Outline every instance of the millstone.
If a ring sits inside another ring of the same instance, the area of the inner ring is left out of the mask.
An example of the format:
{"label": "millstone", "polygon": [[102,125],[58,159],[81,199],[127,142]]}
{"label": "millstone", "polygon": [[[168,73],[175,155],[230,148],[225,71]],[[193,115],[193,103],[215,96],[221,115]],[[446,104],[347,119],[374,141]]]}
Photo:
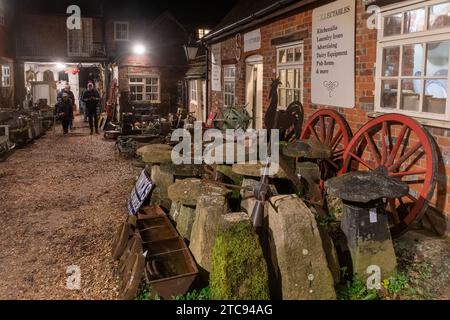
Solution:
{"label": "millstone", "polygon": [[332,150],[327,146],[321,143],[315,139],[310,139],[308,140],[300,140],[290,143],[285,147],[282,150],[283,155],[294,158],[321,159],[327,159],[331,158],[332,154]]}
{"label": "millstone", "polygon": [[137,151],[137,155],[142,157],[142,161],[146,163],[157,164],[168,164],[172,163],[172,156],[171,158],[172,149],[169,145],[161,144],[155,144],[151,145],[147,145],[138,149]]}
{"label": "millstone", "polygon": [[168,195],[169,199],[175,202],[178,202],[186,206],[196,207],[198,198],[203,195],[208,196],[226,196],[230,191],[222,186],[197,179],[192,178],[188,179],[180,180],[168,187]]}

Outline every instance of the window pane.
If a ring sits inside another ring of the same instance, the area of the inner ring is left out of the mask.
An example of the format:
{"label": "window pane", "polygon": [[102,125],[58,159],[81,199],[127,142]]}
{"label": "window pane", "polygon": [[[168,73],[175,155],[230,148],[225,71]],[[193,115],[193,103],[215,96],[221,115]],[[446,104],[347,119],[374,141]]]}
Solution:
{"label": "window pane", "polygon": [[302,57],[302,53],[300,48],[295,48],[295,60],[296,62],[300,62]]}
{"label": "window pane", "polygon": [[286,61],[286,51],[284,50],[280,50],[279,53],[279,63],[285,63]]}
{"label": "window pane", "polygon": [[381,107],[384,108],[388,108],[395,109],[397,105],[397,94],[398,84],[397,80],[385,80],[383,81],[382,82],[382,86]]}
{"label": "window pane", "polygon": [[426,73],[427,76],[434,76],[447,77],[448,73],[449,53],[449,42],[445,41],[443,42],[435,42],[427,44],[427,50]]}
{"label": "window pane", "polygon": [[290,88],[294,88],[295,86],[295,76],[294,71],[292,68],[291,70],[287,70],[287,82],[285,86],[285,87]]}
{"label": "window pane", "polygon": [[388,47],[383,49],[383,61],[382,76],[387,76],[385,77],[394,76],[398,76],[399,70],[399,65],[400,47]]}
{"label": "window pane", "polygon": [[301,101],[300,92],[300,90],[294,90],[294,101]]}
{"label": "window pane", "polygon": [[301,73],[300,69],[298,69],[296,70],[297,74],[296,79],[297,79],[296,88],[301,88]]}
{"label": "window pane", "polygon": [[282,106],[287,106],[286,101],[286,90],[284,89],[280,89],[279,98],[279,105]]}
{"label": "window pane", "polygon": [[411,33],[423,31],[425,30],[425,9],[423,8],[419,8],[421,9],[412,10],[404,13],[404,33]]}
{"label": "window pane", "polygon": [[436,29],[450,26],[450,4],[448,1],[447,3],[437,4],[439,5],[431,6],[429,9],[429,29]]}
{"label": "window pane", "polygon": [[281,86],[286,86],[286,70],[280,70],[279,73],[279,77],[281,82],[282,82]]}
{"label": "window pane", "polygon": [[432,113],[441,114],[445,114],[448,84],[448,80],[425,80],[425,91],[424,106],[423,111]]}
{"label": "window pane", "polygon": [[384,36],[388,36],[397,35],[401,33],[401,21],[402,15],[403,14],[400,13],[393,15],[384,18]]}
{"label": "window pane", "polygon": [[401,98],[400,109],[405,110],[420,111],[420,105],[421,79],[406,79],[402,81],[402,93]]}
{"label": "window pane", "polygon": [[294,102],[294,90],[286,90],[286,102],[285,106],[287,107],[289,105],[293,102]]}
{"label": "window pane", "polygon": [[422,68],[423,60],[423,44],[414,44],[412,45],[407,45],[403,46],[402,72],[402,76],[421,76],[423,73],[423,66]]}
{"label": "window pane", "polygon": [[294,60],[294,50],[295,49],[291,48],[287,50],[287,62],[293,62]]}

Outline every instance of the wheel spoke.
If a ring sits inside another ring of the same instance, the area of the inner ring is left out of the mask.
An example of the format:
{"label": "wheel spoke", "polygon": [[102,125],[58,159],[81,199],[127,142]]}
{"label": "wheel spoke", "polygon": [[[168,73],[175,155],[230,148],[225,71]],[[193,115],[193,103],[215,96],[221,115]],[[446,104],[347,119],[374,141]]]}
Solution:
{"label": "wheel spoke", "polygon": [[313,126],[310,127],[311,131],[318,141],[320,141],[320,138],[317,132]]}
{"label": "wheel spoke", "polygon": [[327,134],[326,135],[325,145],[329,145],[333,137],[334,132],[335,128],[335,124],[336,124],[334,119],[332,118],[330,118],[330,122]]}
{"label": "wheel spoke", "polygon": [[325,127],[325,121],[324,116],[320,116],[319,120],[320,122],[320,128],[321,138],[320,142],[323,143],[325,143],[326,136]]}
{"label": "wheel spoke", "polygon": [[381,164],[383,165],[386,163],[388,150],[387,149],[387,145],[386,138],[388,138],[388,130],[387,123],[385,120],[382,124],[381,143]]}
{"label": "wheel spoke", "polygon": [[341,169],[340,168],[335,162],[330,159],[325,159],[325,161],[335,168],[337,170]]}
{"label": "wheel spoke", "polygon": [[380,166],[381,164],[379,154],[377,149],[374,143],[368,133],[369,132],[364,132],[364,136],[366,140],[370,150],[373,155],[374,159],[377,164],[377,166]]}
{"label": "wheel spoke", "polygon": [[406,125],[403,125],[400,133],[394,146],[392,151],[389,156],[387,161],[386,164],[388,166],[392,165],[396,157],[402,143],[404,139],[406,132],[408,128]]}
{"label": "wheel spoke", "polygon": [[404,162],[418,150],[422,145],[422,144],[420,141],[417,143],[401,157],[392,165],[388,168],[388,171],[391,172],[398,170]]}
{"label": "wheel spoke", "polygon": [[390,173],[389,176],[394,177],[402,177],[412,175],[417,175],[426,174],[426,170],[414,170],[412,171],[407,171],[394,173]]}
{"label": "wheel spoke", "polygon": [[374,170],[375,169],[371,166],[365,161],[356,155],[354,153],[350,152],[350,156],[354,158],[356,160],[362,164],[370,170]]}
{"label": "wheel spoke", "polygon": [[332,150],[336,149],[343,138],[343,134],[341,130],[339,130],[337,134],[333,139],[330,144],[330,146]]}

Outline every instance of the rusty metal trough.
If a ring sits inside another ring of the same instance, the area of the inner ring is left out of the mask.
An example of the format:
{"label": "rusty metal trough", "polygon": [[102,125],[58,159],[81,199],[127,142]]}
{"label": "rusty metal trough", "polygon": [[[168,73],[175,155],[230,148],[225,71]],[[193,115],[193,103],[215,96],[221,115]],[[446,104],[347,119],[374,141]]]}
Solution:
{"label": "rusty metal trough", "polygon": [[186,294],[198,274],[198,269],[193,257],[187,246],[163,211],[158,207],[151,207],[143,209],[143,214],[138,215],[137,227],[142,238],[143,252],[146,252],[146,258],[144,274],[147,284],[151,286],[153,292],[165,299],[170,299],[175,296]]}

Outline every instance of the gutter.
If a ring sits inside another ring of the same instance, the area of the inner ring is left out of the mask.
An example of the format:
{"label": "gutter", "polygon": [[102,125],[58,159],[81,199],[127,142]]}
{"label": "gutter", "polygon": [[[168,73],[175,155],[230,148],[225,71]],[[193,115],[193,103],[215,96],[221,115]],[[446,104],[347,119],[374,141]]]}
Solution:
{"label": "gutter", "polygon": [[[253,25],[261,23],[266,21],[270,19],[288,12],[305,6],[310,4],[314,2],[319,2],[316,0],[305,0],[301,1],[295,0],[281,0],[263,9],[256,12],[249,16],[231,24],[209,34],[205,36],[202,40],[205,43],[210,43],[225,37],[232,33],[238,32],[249,27],[249,24]],[[278,12],[275,11],[285,9]]]}

